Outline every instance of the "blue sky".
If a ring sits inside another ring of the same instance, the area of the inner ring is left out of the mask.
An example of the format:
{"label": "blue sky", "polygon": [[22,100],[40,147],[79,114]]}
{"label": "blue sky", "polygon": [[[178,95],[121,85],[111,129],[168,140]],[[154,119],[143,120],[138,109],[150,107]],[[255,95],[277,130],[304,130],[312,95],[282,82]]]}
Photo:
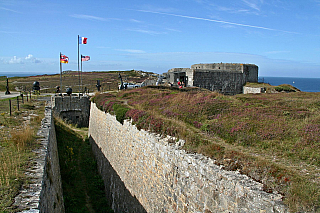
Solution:
{"label": "blue sky", "polygon": [[91,57],[91,61],[83,62],[83,71],[126,70],[132,69],[163,73],[174,67],[189,67],[196,63],[213,63],[217,62],[232,63],[250,63],[259,65],[259,76],[312,77],[320,78],[320,0],[208,0],[151,0],[147,1],[137,0],[133,1],[123,0],[108,1],[104,0],[92,1],[0,0],[0,74],[13,73],[34,73],[45,74],[59,73],[59,53],[61,52],[69,57],[69,64],[63,64],[63,70],[77,70],[77,35],[88,37],[88,44],[80,46],[80,53]]}

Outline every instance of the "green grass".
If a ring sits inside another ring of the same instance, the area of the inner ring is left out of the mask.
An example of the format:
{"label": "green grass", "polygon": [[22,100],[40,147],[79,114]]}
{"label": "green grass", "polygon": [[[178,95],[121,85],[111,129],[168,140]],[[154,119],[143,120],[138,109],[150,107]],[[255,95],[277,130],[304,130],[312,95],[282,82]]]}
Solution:
{"label": "green grass", "polygon": [[[35,153],[31,151],[37,146],[36,137],[36,132],[40,126],[40,122],[43,116],[43,102],[33,101],[28,103],[27,105],[31,105],[38,106],[33,109],[21,107],[21,111],[14,111],[12,116],[9,115],[8,108],[3,106],[8,104],[8,100],[0,100],[0,123],[1,127],[0,132],[0,212],[16,212],[17,210],[12,205],[15,197],[21,188],[22,185],[27,183],[28,179],[25,175],[26,169],[31,166],[30,163],[30,159],[35,158]],[[31,116],[29,125],[25,126],[23,123],[23,117],[31,114],[36,114],[39,116]]]}
{"label": "green grass", "polygon": [[61,172],[65,206],[66,212],[73,212],[77,213],[84,212],[113,212],[111,208],[108,205],[105,194],[103,181],[97,170],[97,166],[87,137],[85,138],[71,129],[62,122],[57,120],[55,121],[59,154],[59,159]]}
{"label": "green grass", "polygon": [[320,182],[318,174],[320,169],[320,93],[307,93],[301,92],[272,94],[224,96],[215,92],[201,91],[179,91],[164,87],[155,89],[149,88],[142,88],[120,92],[116,95],[97,95],[93,100],[101,110],[115,113],[113,106],[122,103],[123,107],[127,108],[126,118],[132,119],[133,123],[139,128],[146,129],[162,135],[169,135],[186,140],[185,149],[191,152],[197,152],[213,158],[227,170],[237,170],[263,183],[266,191],[277,191],[284,195],[284,201],[293,212],[310,210],[319,211],[320,205]]}

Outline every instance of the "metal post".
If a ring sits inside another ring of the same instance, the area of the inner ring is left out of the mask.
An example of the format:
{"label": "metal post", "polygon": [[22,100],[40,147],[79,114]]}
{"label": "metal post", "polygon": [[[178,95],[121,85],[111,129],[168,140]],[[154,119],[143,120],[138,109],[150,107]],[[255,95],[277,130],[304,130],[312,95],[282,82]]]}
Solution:
{"label": "metal post", "polygon": [[27,103],[28,101],[28,93],[26,93]]}
{"label": "metal post", "polygon": [[79,34],[78,36],[78,41],[77,39],[78,47],[78,68],[79,82],[79,97],[80,95],[80,74],[79,61],[79,51],[80,53],[79,48]]}
{"label": "metal post", "polygon": [[23,94],[20,95],[22,99],[22,104],[24,104],[24,101]]}
{"label": "metal post", "polygon": [[59,60],[60,66],[60,89],[62,89],[62,70],[61,57],[61,53],[60,51],[60,56]]}
{"label": "metal post", "polygon": [[9,104],[10,116],[12,115],[11,103],[11,99],[9,99]]}
{"label": "metal post", "polygon": [[6,90],[5,94],[7,95],[10,94],[8,81],[8,77],[7,79],[7,83]]}
{"label": "metal post", "polygon": [[17,107],[18,111],[20,111],[19,106],[19,96],[17,96]]}
{"label": "metal post", "polygon": [[83,91],[82,84],[82,53],[81,55],[81,77],[80,75],[81,83],[80,81],[81,88],[81,92],[83,92],[82,89]]}

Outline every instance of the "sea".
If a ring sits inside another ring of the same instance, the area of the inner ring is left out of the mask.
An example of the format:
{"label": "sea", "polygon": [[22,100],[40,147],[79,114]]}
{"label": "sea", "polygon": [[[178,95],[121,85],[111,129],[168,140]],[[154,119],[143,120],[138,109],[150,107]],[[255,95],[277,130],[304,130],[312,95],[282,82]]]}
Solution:
{"label": "sea", "polygon": [[273,86],[277,86],[283,84],[289,84],[295,87],[304,92],[320,92],[320,78],[309,78],[289,77],[259,77],[259,82],[269,83],[269,84]]}
{"label": "sea", "polygon": [[[269,77],[259,76],[259,82],[268,83],[271,85],[276,86],[283,84],[289,84],[297,88],[302,91],[307,92],[320,92],[320,78],[309,78],[289,77]],[[39,73],[28,73],[30,74],[22,73],[16,73],[4,74],[0,73],[0,76],[15,77],[23,77],[27,76],[40,75]]]}

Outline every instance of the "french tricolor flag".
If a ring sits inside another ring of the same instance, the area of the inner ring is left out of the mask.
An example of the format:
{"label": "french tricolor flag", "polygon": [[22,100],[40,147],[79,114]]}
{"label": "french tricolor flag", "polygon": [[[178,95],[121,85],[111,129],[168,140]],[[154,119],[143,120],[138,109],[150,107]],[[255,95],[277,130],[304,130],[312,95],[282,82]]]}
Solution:
{"label": "french tricolor flag", "polygon": [[87,38],[83,37],[79,37],[79,44],[87,44]]}

